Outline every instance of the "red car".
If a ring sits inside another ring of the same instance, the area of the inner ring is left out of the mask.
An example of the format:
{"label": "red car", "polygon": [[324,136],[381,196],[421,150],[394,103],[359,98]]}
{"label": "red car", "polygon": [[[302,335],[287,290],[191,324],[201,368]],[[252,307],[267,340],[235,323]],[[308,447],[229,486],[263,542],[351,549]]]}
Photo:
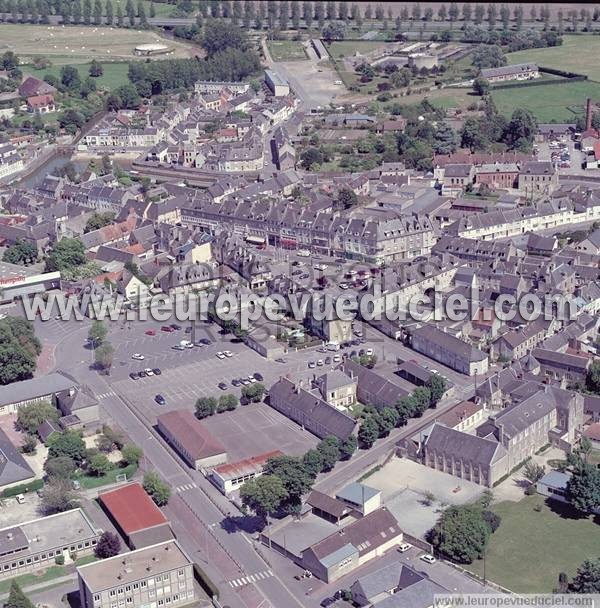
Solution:
{"label": "red car", "polygon": [[145,331],[145,334],[149,336],[154,336],[156,335],[156,331],[151,329]]}
{"label": "red car", "polygon": [[171,333],[175,331],[171,326],[162,326],[161,329],[161,331]]}

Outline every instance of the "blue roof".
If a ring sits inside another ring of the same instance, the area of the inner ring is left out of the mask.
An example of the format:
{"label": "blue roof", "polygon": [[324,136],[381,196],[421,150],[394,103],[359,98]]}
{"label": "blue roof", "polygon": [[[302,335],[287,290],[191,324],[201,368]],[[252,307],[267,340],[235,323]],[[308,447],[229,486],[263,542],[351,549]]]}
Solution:
{"label": "blue roof", "polygon": [[336,494],[336,498],[346,500],[352,503],[362,505],[369,500],[380,493],[380,491],[374,488],[356,482],[348,485]]}
{"label": "blue roof", "polygon": [[540,479],[538,483],[550,487],[558,489],[566,489],[569,480],[571,475],[563,472],[555,471],[551,471]]}
{"label": "blue roof", "polygon": [[358,549],[350,543],[347,544],[319,560],[323,566],[327,568],[331,567],[348,558],[354,555],[359,553]]}

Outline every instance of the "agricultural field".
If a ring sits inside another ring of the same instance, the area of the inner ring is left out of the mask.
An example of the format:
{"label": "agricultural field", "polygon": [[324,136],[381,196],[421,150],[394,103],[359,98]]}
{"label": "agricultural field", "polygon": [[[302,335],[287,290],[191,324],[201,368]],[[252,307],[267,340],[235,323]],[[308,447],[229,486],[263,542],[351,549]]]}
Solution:
{"label": "agricultural field", "polygon": [[585,98],[600,99],[600,83],[588,81],[582,81],[565,84],[560,84],[541,86],[524,86],[516,88],[492,90],[492,97],[499,112],[509,117],[516,108],[525,108],[531,111],[540,122],[573,122],[584,110]]}
{"label": "agricultural field", "polygon": [[[554,501],[546,502],[542,496],[524,497],[520,502],[501,502],[491,509],[502,518],[501,525],[491,538],[486,554],[486,577],[516,593],[551,593],[557,584],[559,572],[563,571],[572,577],[580,564],[586,559],[600,555],[600,535],[593,517],[579,516],[570,506]],[[483,559],[466,567],[479,576],[483,576]]]}
{"label": "agricultural field", "polygon": [[307,58],[303,45],[300,41],[286,40],[273,40],[268,42],[269,51],[274,61],[278,62],[282,62],[302,60],[306,60]]}
{"label": "agricultural field", "polygon": [[591,35],[565,35],[561,46],[548,48],[530,49],[507,54],[509,64],[533,62],[539,65],[587,75],[592,80],[600,82],[600,63],[597,59],[600,55],[600,37]]}
{"label": "agricultural field", "polygon": [[136,45],[148,43],[164,43],[172,49],[171,53],[157,56],[158,58],[173,57],[191,57],[193,47],[181,42],[163,38],[154,32],[110,27],[32,25],[20,24],[1,24],[0,53],[11,49],[26,63],[36,57],[43,57],[59,65],[82,63],[89,63],[92,59],[105,60],[126,61],[136,59],[145,59],[132,54]]}

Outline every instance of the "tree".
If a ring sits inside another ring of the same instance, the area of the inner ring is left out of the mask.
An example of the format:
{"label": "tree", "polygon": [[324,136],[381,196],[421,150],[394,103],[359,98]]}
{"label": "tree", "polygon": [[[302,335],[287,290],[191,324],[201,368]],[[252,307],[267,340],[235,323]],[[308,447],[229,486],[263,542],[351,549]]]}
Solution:
{"label": "tree", "polygon": [[316,449],[318,450],[322,458],[323,466],[322,471],[328,471],[332,469],[340,458],[339,441],[335,436],[328,436],[318,444]]}
{"label": "tree", "polygon": [[34,608],[34,605],[26,594],[22,590],[19,585],[17,579],[13,578],[10,585],[9,596],[4,604],[4,608]]}
{"label": "tree", "polygon": [[275,475],[280,479],[288,496],[287,500],[294,502],[299,502],[303,495],[310,491],[313,478],[301,458],[284,455],[268,459],[263,472],[268,475]]}
{"label": "tree", "polygon": [[254,383],[247,386],[243,386],[241,394],[255,403],[262,401],[265,391],[265,386],[261,383]]}
{"label": "tree", "polygon": [[218,404],[216,398],[212,397],[201,397],[196,401],[195,408],[195,414],[198,419],[202,419],[212,415],[216,413]]}
{"label": "tree", "polygon": [[248,481],[240,488],[240,497],[245,508],[251,510],[266,522],[268,522],[268,516],[278,510],[284,501],[289,497],[280,478],[274,475],[263,475],[259,477]]}
{"label": "tree", "polygon": [[[94,212],[88,219],[84,228],[84,233],[90,232],[111,224],[115,216],[114,212]],[[103,158],[103,169],[105,173],[110,173],[110,164],[108,170],[105,169],[105,164]]]}
{"label": "tree", "polygon": [[441,154],[451,154],[458,148],[458,142],[456,133],[448,123],[444,121],[437,124],[435,132],[435,138],[433,146],[436,153]]}
{"label": "tree", "polygon": [[15,243],[9,246],[4,252],[3,257],[3,261],[13,264],[21,264],[26,265],[34,263],[37,259],[38,255],[37,247],[33,244],[20,239],[17,239]]}
{"label": "tree", "polygon": [[112,0],[106,0],[106,6],[105,10],[106,18],[106,24],[110,26],[111,25],[113,24],[114,18],[114,14],[113,9]]}
{"label": "tree", "polygon": [[89,76],[94,78],[102,76],[104,72],[103,69],[102,65],[95,59],[93,59],[90,65],[89,72]]}
{"label": "tree", "polygon": [[70,479],[77,469],[77,465],[73,459],[67,456],[60,456],[53,458],[48,458],[44,464],[44,469],[48,477],[51,478],[55,477],[63,479]]}
{"label": "tree", "polygon": [[238,405],[238,399],[235,395],[231,394],[225,395],[220,395],[217,407],[217,412],[221,413],[227,411],[232,411],[236,409]]}
{"label": "tree", "polygon": [[430,531],[429,540],[438,551],[453,561],[460,563],[469,564],[482,556],[491,533],[491,529],[483,517],[482,511],[476,507],[468,506],[452,506],[445,510],[434,528]]}
{"label": "tree", "polygon": [[583,512],[589,512],[600,506],[600,470],[594,466],[586,463],[580,462],[575,468],[567,484],[567,497],[572,505],[577,509]]}
{"label": "tree", "polygon": [[231,48],[237,49],[243,52],[247,51],[249,47],[248,39],[246,34],[241,28],[234,24],[221,20],[213,20],[205,29],[201,43],[209,58],[221,52]]}
{"label": "tree", "polygon": [[479,69],[500,67],[506,65],[507,59],[502,50],[502,48],[496,45],[480,45],[474,50],[472,57],[472,64]]}
{"label": "tree", "polygon": [[300,156],[301,160],[301,164],[304,169],[308,170],[315,169],[317,165],[324,163],[324,158],[322,152],[318,148],[310,147],[303,151]]}
{"label": "tree", "polygon": [[112,366],[113,361],[114,357],[114,348],[110,342],[103,342],[94,352],[94,356],[95,362],[98,367],[106,372],[108,372]]}
{"label": "tree", "polygon": [[64,272],[85,264],[87,260],[85,253],[85,248],[83,244],[79,239],[73,238],[63,238],[56,244],[46,262],[46,269],[48,272],[59,271]]}
{"label": "tree", "polygon": [[532,460],[529,460],[525,465],[523,470],[524,476],[532,485],[538,482],[545,474],[545,468]]}
{"label": "tree", "polygon": [[342,460],[346,460],[350,459],[356,450],[358,446],[357,436],[351,435],[340,443],[340,454]]}
{"label": "tree", "polygon": [[414,415],[418,417],[422,415],[425,410],[429,408],[431,401],[431,395],[430,390],[426,387],[418,387],[413,391],[412,396],[414,400],[415,406],[415,410]]}
{"label": "tree", "polygon": [[325,40],[329,42],[337,40],[343,40],[345,37],[345,27],[343,23],[337,22],[331,22],[324,27],[322,31],[322,36]]}
{"label": "tree", "polygon": [[343,209],[349,209],[357,204],[358,198],[354,191],[347,187],[344,187],[339,190],[337,200],[338,205]]}
{"label": "tree", "polygon": [[20,448],[21,452],[27,454],[35,454],[37,446],[37,438],[33,435],[26,435]]}
{"label": "tree", "polygon": [[94,346],[101,344],[106,337],[108,333],[108,329],[103,321],[95,319],[92,323],[88,332],[88,340],[93,343]]}
{"label": "tree", "polygon": [[483,97],[489,93],[490,88],[490,84],[488,80],[481,76],[478,76],[473,82],[473,90],[475,94]]}
{"label": "tree", "polygon": [[41,503],[41,510],[44,515],[49,515],[66,511],[78,507],[78,503],[79,495],[74,491],[70,480],[53,476],[44,486],[42,490]]}
{"label": "tree", "polygon": [[45,421],[56,423],[60,416],[58,409],[48,401],[40,401],[26,404],[18,408],[17,420],[16,425],[19,430],[24,431],[32,435],[36,433],[40,425]]}
{"label": "tree", "polygon": [[583,594],[596,594],[600,593],[600,558],[594,559],[587,559],[578,567],[577,572],[571,583],[569,590],[574,593]]}
{"label": "tree", "polygon": [[165,506],[170,499],[171,491],[168,485],[161,479],[157,473],[153,472],[147,472],[143,478],[143,484],[144,489],[158,506]]}
{"label": "tree", "polygon": [[506,127],[503,139],[510,147],[515,147],[517,143],[524,141],[532,144],[535,136],[538,130],[536,119],[530,111],[522,108],[517,108],[513,113],[510,121]]}
{"label": "tree", "polygon": [[86,448],[85,443],[80,435],[76,431],[68,430],[61,433],[57,433],[53,435],[48,439],[47,444],[49,451],[49,456],[53,458],[64,456],[71,458],[74,462],[78,464],[82,463],[86,455]]}
{"label": "tree", "polygon": [[586,388],[591,392],[595,394],[600,394],[600,360],[594,360],[591,364],[586,377]]}
{"label": "tree", "polygon": [[370,415],[363,420],[358,432],[358,439],[363,447],[370,448],[375,442],[379,436],[379,426],[374,416]]}
{"label": "tree", "polygon": [[118,555],[121,549],[121,542],[118,535],[109,531],[105,531],[99,538],[94,551],[96,557],[100,559],[106,559]]}
{"label": "tree", "polygon": [[88,469],[94,476],[100,477],[106,475],[113,467],[113,465],[106,455],[101,453],[93,455],[89,460],[88,465]]}
{"label": "tree", "polygon": [[318,450],[314,449],[310,449],[304,454],[303,459],[303,463],[308,473],[314,478],[323,470],[323,458],[321,454]]}
{"label": "tree", "polygon": [[122,460],[126,465],[138,464],[143,456],[143,452],[142,448],[132,443],[128,443],[121,448],[121,452]]}
{"label": "tree", "polygon": [[127,84],[119,87],[114,91],[115,96],[117,96],[120,101],[120,107],[128,109],[138,109],[141,103],[141,99],[135,86],[131,84]]}
{"label": "tree", "polygon": [[81,85],[81,81],[80,76],[78,71],[75,67],[70,65],[67,65],[62,67],[60,72],[61,82],[64,87],[68,89],[73,90],[78,89]]}
{"label": "tree", "polygon": [[435,373],[430,376],[425,385],[429,390],[431,395],[430,406],[434,408],[445,393],[447,389],[447,379],[439,374]]}

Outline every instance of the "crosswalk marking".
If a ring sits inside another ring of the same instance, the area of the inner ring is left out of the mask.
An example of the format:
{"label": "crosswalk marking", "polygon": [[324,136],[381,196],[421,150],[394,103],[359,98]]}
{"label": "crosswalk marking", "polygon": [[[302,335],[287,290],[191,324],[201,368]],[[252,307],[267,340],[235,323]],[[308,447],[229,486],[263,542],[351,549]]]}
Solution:
{"label": "crosswalk marking", "polygon": [[192,483],[185,484],[177,487],[176,490],[178,493],[192,489],[198,487],[196,483],[192,481]]}
{"label": "crosswalk marking", "polygon": [[96,396],[100,399],[104,399],[105,398],[112,397],[116,396],[116,394],[113,390],[107,391],[109,392],[99,394]]}
{"label": "crosswalk marking", "polygon": [[242,577],[229,581],[229,585],[233,588],[241,587],[269,577],[274,575],[271,570],[266,570]]}

